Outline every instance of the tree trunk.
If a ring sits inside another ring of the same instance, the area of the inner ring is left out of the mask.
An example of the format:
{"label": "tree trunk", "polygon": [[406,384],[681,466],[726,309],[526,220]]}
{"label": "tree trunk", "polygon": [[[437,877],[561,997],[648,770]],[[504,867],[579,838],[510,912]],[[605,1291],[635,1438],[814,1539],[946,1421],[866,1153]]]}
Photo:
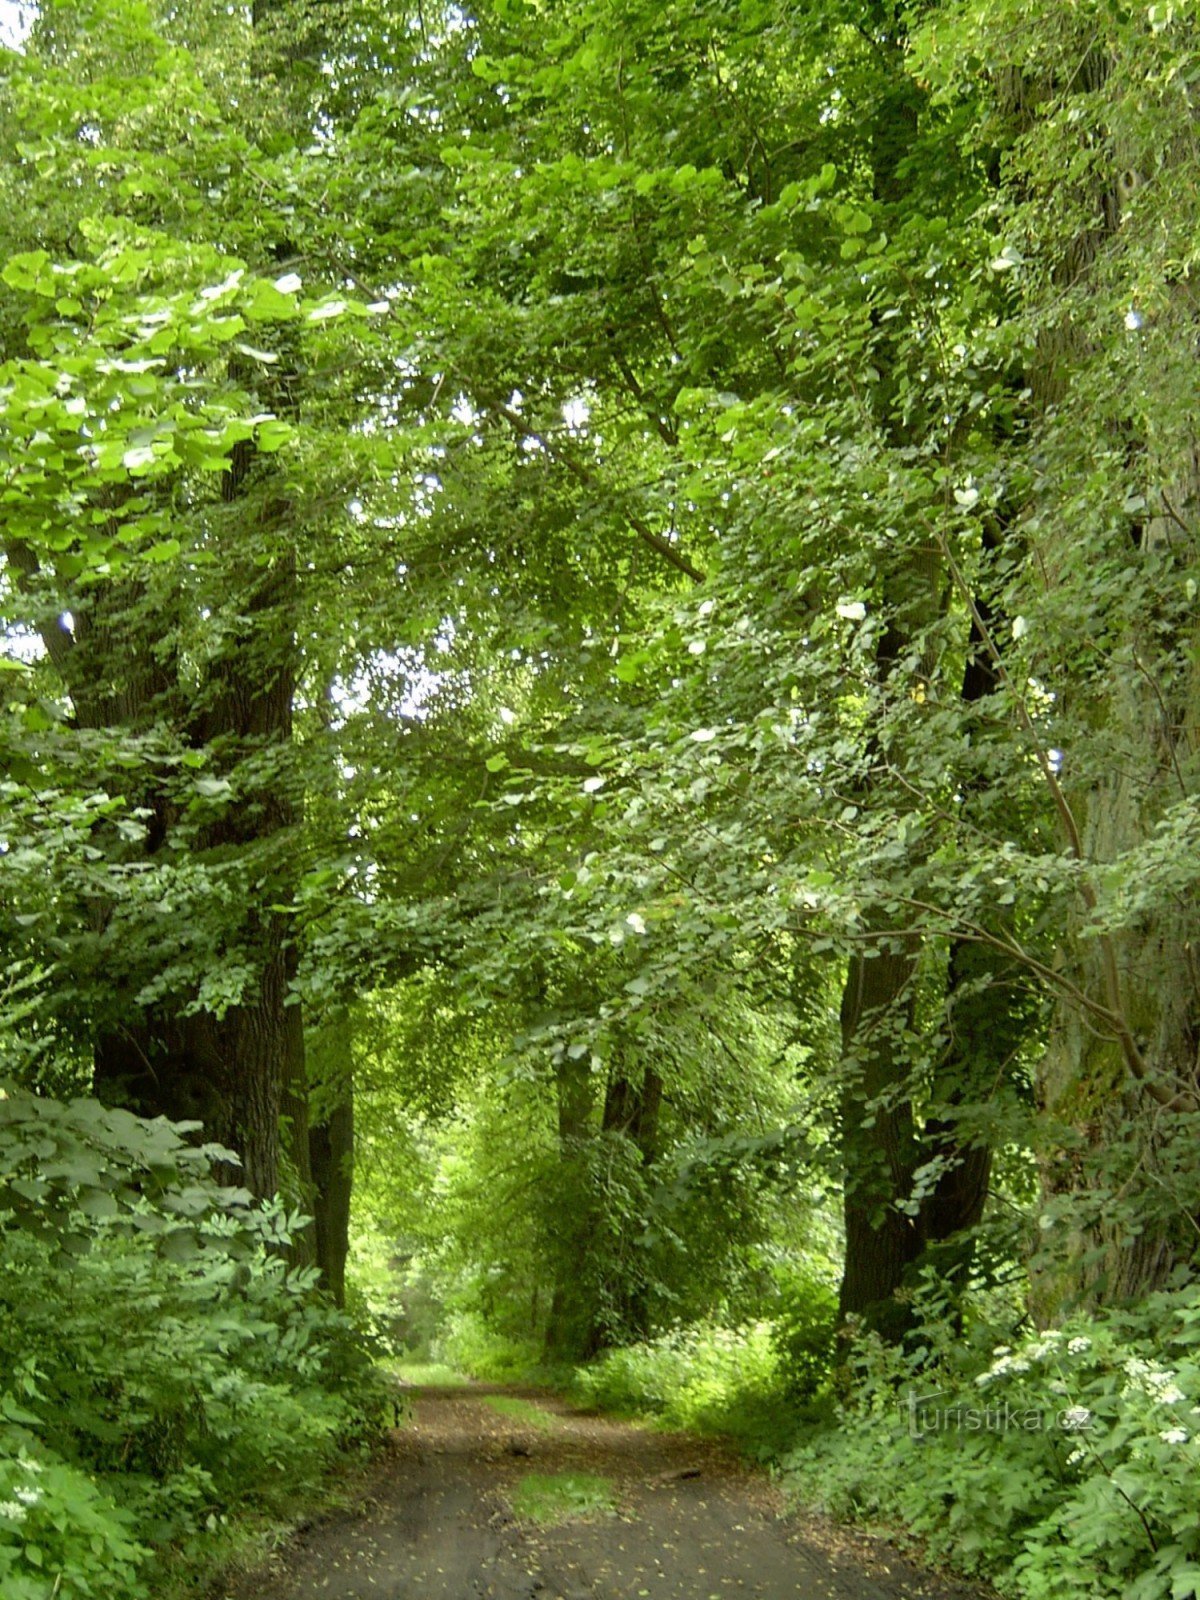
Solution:
{"label": "tree trunk", "polygon": [[[659,1152],[659,1125],[663,1091],[663,1080],[653,1068],[645,1066],[639,1081],[633,1082],[624,1066],[615,1069],[608,1083],[602,1120],[602,1133],[626,1137],[636,1148],[643,1170],[651,1167]],[[621,1339],[628,1341],[646,1337],[650,1327],[650,1305],[648,1287],[643,1272],[631,1272],[625,1281],[614,1284],[612,1293],[614,1320],[619,1326]],[[604,1332],[597,1323],[589,1342],[589,1354],[595,1354],[604,1344]],[[638,1226],[644,1222],[643,1217],[636,1220]]]}
{"label": "tree trunk", "polygon": [[[1200,1099],[1200,972],[1196,960],[1200,914],[1193,891],[1157,892],[1109,929],[1096,886],[1121,875],[1192,802],[1200,737],[1200,670],[1194,617],[1166,624],[1148,603],[1128,612],[1112,602],[1117,627],[1096,654],[1093,670],[1059,686],[1078,741],[1063,752],[1060,816],[1081,887],[1058,956],[1064,974],[1108,1014],[1098,1019],[1071,999],[1059,1002],[1035,1090],[1046,1138],[1039,1155],[1049,1226],[1032,1263],[1032,1310],[1040,1322],[1055,1320],[1072,1304],[1134,1300],[1162,1286],[1177,1263],[1194,1258],[1200,1189],[1195,1180],[1195,1119]],[[1138,209],[1123,211],[1141,152],[1120,148],[1121,133],[1080,125],[1091,149],[1110,148],[1111,166],[1090,172],[1076,210],[1092,221],[1057,247],[1046,314],[1031,384],[1043,434],[1038,448],[1089,455],[1123,434],[1128,440],[1124,474],[1143,486],[1145,502],[1163,511],[1105,534],[1110,547],[1096,551],[1096,562],[1128,569],[1130,590],[1184,587],[1186,572],[1196,573],[1194,530],[1200,513],[1200,456],[1193,407],[1179,399],[1194,389],[1195,306],[1189,289],[1164,283],[1158,351],[1129,391],[1130,375],[1114,363],[1106,323],[1117,312],[1108,278],[1148,224]],[[1079,534],[1052,504],[1038,558],[1047,585],[1070,573]],[[1078,83],[1096,99],[1122,63],[1089,34],[1080,37]],[[1191,160],[1190,133],[1185,150],[1160,154],[1154,180],[1163,191],[1179,179],[1171,163]],[[1104,318],[1095,321],[1073,310],[1093,287],[1103,296]],[[1057,85],[1039,88],[1053,110]],[[1096,760],[1091,743],[1109,750],[1108,760]],[[1089,591],[1079,602],[1093,608],[1097,597]],[[1171,228],[1166,215],[1151,227]]]}
{"label": "tree trunk", "polygon": [[[907,1038],[913,1015],[912,983],[920,942],[901,931],[892,938],[896,918],[888,911],[868,912],[867,936],[850,957],[840,1011],[843,1058],[839,1109],[844,1189],[845,1259],[839,1294],[840,1315],[861,1318],[885,1332],[904,1322],[906,1314],[894,1297],[919,1246],[914,1222],[898,1208],[909,1198],[916,1161],[911,1109],[906,1088],[910,1067]],[[882,32],[877,54],[881,72],[872,133],[873,195],[882,207],[901,206],[905,198],[900,174],[917,132],[922,94],[906,71],[903,37],[897,37],[883,7],[870,7],[868,20]],[[896,668],[938,610],[937,571],[923,536],[899,551],[884,581],[885,626],[876,645],[875,692],[886,697]],[[909,448],[922,432],[920,423],[897,413],[896,349],[879,325],[874,365],[881,376],[872,393],[883,447]],[[873,733],[866,742],[872,765],[883,762]]]}
{"label": "tree trunk", "polygon": [[[224,948],[235,949],[251,974],[239,999],[221,1014],[189,1011],[183,996],[141,1007],[130,994],[99,1031],[95,1046],[95,1084],[98,1095],[147,1115],[203,1122],[203,1137],[224,1144],[241,1157],[240,1175],[230,1166],[224,1175],[262,1199],[277,1193],[281,1172],[280,1114],[289,1120],[287,1151],[295,1181],[294,1202],[307,1211],[312,1203],[303,1032],[299,1007],[289,989],[297,967],[287,916],[268,907],[290,900],[289,834],[296,820],[283,766],[291,740],[295,661],[295,566],[290,554],[263,568],[232,565],[230,607],[239,616],[203,685],[185,695],[177,676],[157,658],[143,595],[115,588],[82,607],[67,676],[81,726],[135,732],[158,716],[169,715],[190,744],[208,749],[213,776],[229,775],[239,792],[194,842],[197,853],[243,856],[256,889],[243,906],[240,924],[222,930]],[[177,819],[168,803],[151,787],[138,797],[154,816],[145,848],[151,854],[161,848]],[[240,443],[223,480],[223,501],[241,511],[253,452]],[[277,526],[287,512],[284,503],[272,499],[254,512]],[[295,1260],[311,1259],[311,1242],[302,1237],[292,1247]],[[93,907],[99,927],[107,923],[112,907]],[[108,933],[119,938],[119,922]]]}
{"label": "tree trunk", "polygon": [[341,1009],[314,1032],[309,1064],[312,1099],[309,1134],[316,1241],[316,1260],[324,1289],[338,1306],[344,1306],[346,1265],[349,1252],[349,1228],[354,1167],[353,1036],[349,1011]]}
{"label": "tree trunk", "polygon": [[[583,1276],[577,1252],[586,1248],[587,1220],[576,1213],[555,1229],[554,1246],[555,1274],[545,1332],[545,1349],[548,1360],[580,1359],[587,1348],[594,1320],[580,1287]],[[574,1189],[581,1200],[585,1191],[583,1182],[593,1105],[593,1092],[588,1057],[573,1059],[564,1054],[557,1063],[555,1079],[559,1149],[564,1189]]]}
{"label": "tree trunk", "polygon": [[[1038,1102],[1054,1135],[1042,1154],[1043,1189],[1048,1202],[1073,1197],[1063,1229],[1050,1231],[1034,1267],[1034,1311],[1041,1320],[1055,1319],[1067,1304],[1134,1300],[1162,1286],[1177,1262],[1194,1257],[1198,1187],[1194,1178],[1194,1145],[1200,1071],[1200,909],[1191,895],[1161,896],[1139,917],[1108,938],[1118,979],[1121,1011],[1140,1049],[1148,1080],[1132,1078],[1119,1039],[1068,1004],[1060,1005],[1038,1076]],[[1166,713],[1154,685],[1128,667],[1110,678],[1107,734],[1116,733],[1126,754],[1118,769],[1070,798],[1089,864],[1114,862],[1149,843],[1169,807],[1180,799],[1179,767],[1200,744],[1200,675],[1191,641],[1191,666],[1176,685],[1178,698]],[[1105,953],[1085,931],[1086,913],[1079,913],[1066,954],[1072,979],[1088,994],[1106,995]],[[1189,514],[1200,512],[1200,484]]]}
{"label": "tree trunk", "polygon": [[905,1036],[912,1021],[911,983],[917,958],[910,942],[898,949],[881,945],[851,956],[842,1002],[843,1080],[840,1108],[844,1178],[845,1261],[838,1298],[841,1317],[856,1316],[887,1334],[900,1334],[905,1322],[904,1310],[894,1297],[919,1249],[919,1238],[912,1219],[898,1207],[908,1196],[917,1162],[911,1109],[905,1088],[908,1072]]}
{"label": "tree trunk", "polygon": [[348,1256],[354,1155],[354,1115],[352,1095],[348,1093],[345,1099],[332,1110],[324,1121],[310,1129],[316,1233],[316,1257],[323,1287],[339,1308],[345,1305],[345,1275]]}
{"label": "tree trunk", "polygon": [[634,1084],[623,1069],[616,1070],[610,1079],[606,1092],[601,1131],[625,1133],[637,1147],[644,1165],[650,1165],[658,1154],[658,1132],[663,1090],[663,1080],[653,1068],[645,1067],[640,1083]]}
{"label": "tree trunk", "polygon": [[[1009,1076],[1012,1063],[1031,1023],[1031,1004],[1022,997],[1023,975],[1014,961],[990,945],[966,938],[952,939],[947,964],[944,1013],[948,1041],[932,1087],[932,1098],[943,1114],[927,1119],[923,1132],[924,1159],[938,1162],[939,1170],[933,1187],[922,1199],[918,1221],[923,1256],[953,1292],[965,1289],[974,1259],[974,1229],[982,1219],[991,1175],[991,1148],[980,1124]],[[963,709],[976,714],[968,727],[972,743],[985,737],[986,704],[1001,685],[994,655],[998,619],[985,593],[975,593],[961,692]],[[964,819],[970,821],[972,797],[982,794],[983,778],[965,776],[959,782]],[[985,552],[1000,549],[1001,531],[986,523],[982,534]],[[1000,912],[991,931],[1001,937],[1008,935],[1007,919]],[[975,1126],[964,1129],[958,1115],[960,1108],[974,1119]]]}

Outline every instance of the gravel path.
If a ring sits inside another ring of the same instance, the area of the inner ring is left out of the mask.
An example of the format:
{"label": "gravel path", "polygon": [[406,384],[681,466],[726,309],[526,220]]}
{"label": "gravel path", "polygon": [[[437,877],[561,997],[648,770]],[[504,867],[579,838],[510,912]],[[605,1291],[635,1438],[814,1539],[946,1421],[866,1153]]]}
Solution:
{"label": "gravel path", "polygon": [[[921,1574],[887,1546],[810,1519],[786,1518],[775,1486],[718,1443],[582,1413],[541,1394],[526,1397],[554,1420],[547,1426],[496,1411],[487,1400],[518,1392],[475,1385],[467,1389],[411,1390],[412,1414],[370,1482],[359,1511],[318,1522],[296,1538],[268,1569],[249,1574],[220,1591],[226,1600],[730,1600],[734,1596],[789,1600],[976,1600],[979,1593]],[[542,1527],[515,1519],[510,1498],[524,1475],[587,1472],[612,1481],[616,1512]]]}

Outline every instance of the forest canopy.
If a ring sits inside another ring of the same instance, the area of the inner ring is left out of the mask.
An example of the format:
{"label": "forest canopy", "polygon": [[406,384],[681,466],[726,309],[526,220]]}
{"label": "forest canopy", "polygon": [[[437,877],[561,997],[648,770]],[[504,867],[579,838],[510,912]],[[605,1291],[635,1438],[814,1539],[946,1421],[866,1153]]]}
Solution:
{"label": "forest canopy", "polygon": [[[1026,1596],[1056,1593],[1200,1594],[1190,1421],[1158,1412],[1196,1373],[1200,998],[1200,679],[1195,6],[1088,0],[482,0],[472,5],[347,0],[40,0],[0,50],[0,608],[0,1578],[23,1600],[50,1593],[11,1494],[32,1460],[105,1532],[57,1560],[62,1595],[137,1591],[148,1550],[198,1536],[272,1470],[308,1482],[375,1406],[362,1328],[481,1372],[576,1371],[594,1398],[618,1400],[729,1335],[748,1387],[785,1395],[794,1473],[918,1531]],[[863,1421],[911,1381],[966,1387],[1045,1376],[1076,1331],[1071,1399],[1109,1428],[1085,1453],[1028,1445],[1024,1506],[978,1521],[1005,1463],[975,1456],[962,1524],[900,1482],[905,1450],[875,1464]],[[95,1333],[118,1304],[190,1328],[182,1388],[153,1338],[109,1370]],[[47,1323],[67,1261],[83,1276],[72,1319]],[[271,1442],[240,1451],[248,1395]],[[243,1399],[221,1386],[221,1353],[230,1351]]]}

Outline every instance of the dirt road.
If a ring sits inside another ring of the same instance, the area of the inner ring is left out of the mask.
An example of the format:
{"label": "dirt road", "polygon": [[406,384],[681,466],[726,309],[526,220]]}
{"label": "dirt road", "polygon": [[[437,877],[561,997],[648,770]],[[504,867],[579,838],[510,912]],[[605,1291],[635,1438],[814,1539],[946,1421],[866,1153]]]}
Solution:
{"label": "dirt road", "polygon": [[[719,1600],[755,1596],[773,1600],[971,1600],[971,1592],[922,1575],[885,1546],[851,1538],[819,1523],[783,1518],[778,1494],[765,1476],[750,1469],[719,1444],[574,1412],[554,1399],[473,1385],[470,1389],[412,1391],[412,1416],[369,1486],[361,1511],[320,1522],[292,1543],[270,1570],[254,1574],[223,1590],[226,1600]],[[583,1500],[554,1522],[552,1500],[560,1485]]]}

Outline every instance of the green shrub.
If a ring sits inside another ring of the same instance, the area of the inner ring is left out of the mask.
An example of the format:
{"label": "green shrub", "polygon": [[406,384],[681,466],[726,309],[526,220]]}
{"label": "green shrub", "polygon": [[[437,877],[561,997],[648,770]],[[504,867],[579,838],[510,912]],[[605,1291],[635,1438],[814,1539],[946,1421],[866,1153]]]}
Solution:
{"label": "green shrub", "polygon": [[1184,1600],[1200,1589],[1200,1286],[1153,1296],[1135,1310],[1098,1313],[983,1351],[979,1339],[956,1340],[951,1329],[927,1329],[927,1341],[905,1354],[865,1337],[856,1346],[854,1402],[841,1409],[837,1429],[816,1433],[787,1457],[786,1468],[799,1496],[838,1515],[905,1526],[937,1557],[994,1578],[1005,1592],[1029,1600],[1081,1593],[1124,1600]]}
{"label": "green shrub", "polygon": [[236,1508],[278,1508],[314,1485],[336,1451],[362,1432],[376,1398],[370,1359],[350,1321],[315,1298],[315,1273],[290,1269],[283,1254],[298,1220],[276,1206],[254,1207],[245,1191],[221,1188],[207,1174],[213,1151],[188,1146],[179,1127],[144,1121],[84,1099],[65,1105],[12,1091],[0,1104],[0,1569],[5,1598],[120,1596],[133,1600],[147,1592],[152,1554],[171,1545],[199,1545]]}
{"label": "green shrub", "polygon": [[827,1383],[836,1354],[838,1314],[837,1295],[828,1284],[811,1274],[794,1273],[782,1291],[782,1307],[773,1317],[772,1346],[777,1356],[780,1379],[785,1392],[796,1401],[812,1400]]}
{"label": "green shrub", "polygon": [[550,1375],[545,1367],[541,1342],[504,1336],[489,1325],[481,1314],[470,1311],[460,1311],[451,1314],[432,1346],[431,1353],[434,1360],[483,1380],[497,1383],[527,1381]]}
{"label": "green shrub", "polygon": [[652,1340],[607,1351],[593,1363],[576,1371],[572,1391],[586,1403],[620,1412],[655,1417],[665,1425],[731,1436],[759,1455],[769,1455],[787,1440],[796,1423],[783,1391],[771,1323],[757,1322],[738,1329],[704,1324],[673,1330]]}
{"label": "green shrub", "polygon": [[7,1600],[46,1600],[50,1594],[91,1597],[145,1594],[136,1576],[150,1552],[134,1538],[134,1517],[96,1487],[82,1471],[45,1450],[31,1449],[17,1442],[18,1436],[12,1429],[0,1427],[0,1591]]}

